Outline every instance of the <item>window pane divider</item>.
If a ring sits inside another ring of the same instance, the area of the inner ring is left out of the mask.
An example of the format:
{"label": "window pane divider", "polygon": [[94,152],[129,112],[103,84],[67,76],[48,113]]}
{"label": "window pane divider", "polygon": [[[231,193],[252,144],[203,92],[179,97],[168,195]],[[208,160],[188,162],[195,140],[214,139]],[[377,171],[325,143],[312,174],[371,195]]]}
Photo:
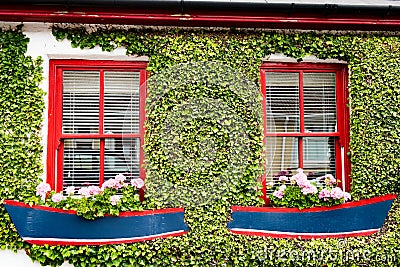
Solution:
{"label": "window pane divider", "polygon": [[103,138],[104,139],[100,139],[100,171],[99,176],[100,174],[99,181],[99,182],[101,186],[104,182],[104,175],[105,177],[104,170],[105,163],[104,162],[105,158],[104,154],[105,148],[105,139]]}
{"label": "window pane divider", "polygon": [[[100,84],[99,105],[99,134],[104,134],[104,82],[104,71],[102,68],[100,71]],[[103,137],[102,139],[100,139],[100,165],[99,182],[101,186],[104,182],[104,161],[105,141]]]}
{"label": "window pane divider", "polygon": [[[304,134],[305,131],[304,122],[304,99],[303,80],[303,71],[299,71],[299,104],[300,122],[299,120],[300,126],[300,134]],[[303,136],[305,135],[302,135],[298,140],[298,150],[299,168],[304,168],[304,164],[303,147]]]}
{"label": "window pane divider", "polygon": [[275,137],[273,136],[282,137],[328,137],[332,136],[336,137],[340,137],[340,133],[338,132],[327,132],[309,133],[291,132],[271,132],[264,134],[268,137]]}
{"label": "window pane divider", "polygon": [[119,138],[117,139],[126,138],[140,138],[142,134],[138,133],[124,134],[126,133],[122,134],[62,134],[60,137],[60,139],[91,139],[110,138]]}
{"label": "window pane divider", "polygon": [[99,107],[99,133],[102,134],[104,133],[104,70],[100,70],[100,82]]}

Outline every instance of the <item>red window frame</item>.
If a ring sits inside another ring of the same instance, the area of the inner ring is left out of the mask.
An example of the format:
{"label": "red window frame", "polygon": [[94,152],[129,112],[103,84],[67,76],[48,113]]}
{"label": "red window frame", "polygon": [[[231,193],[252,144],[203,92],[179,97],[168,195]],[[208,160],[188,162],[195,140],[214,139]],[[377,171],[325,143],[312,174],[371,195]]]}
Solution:
{"label": "red window frame", "polygon": [[[299,146],[298,150],[299,158],[299,167],[303,168],[303,154],[302,137],[325,137],[333,136],[338,139],[335,143],[336,157],[336,178],[340,181],[339,185],[347,191],[349,191],[351,186],[350,173],[351,168],[350,164],[350,160],[348,156],[349,146],[349,119],[348,96],[347,82],[348,78],[348,71],[346,65],[342,64],[314,63],[271,63],[262,63],[260,70],[261,74],[260,83],[261,81],[261,92],[263,96],[262,104],[264,120],[264,144],[266,144],[266,140],[268,136],[287,137],[299,137]],[[267,121],[266,86],[266,72],[299,73],[299,96],[300,132],[274,132],[268,133],[266,125]],[[330,133],[309,133],[304,131],[304,105],[303,82],[303,72],[319,73],[324,72],[336,73],[336,107],[337,131]],[[267,195],[266,182],[267,178],[265,174],[262,178],[264,199],[266,199]]]}
{"label": "red window frame", "polygon": [[[122,138],[122,134],[108,134],[102,132],[102,125],[100,124],[100,132],[95,134],[62,134],[63,73],[64,70],[96,70],[100,71],[100,103],[104,98],[104,77],[103,72],[109,70],[127,70],[139,72],[140,78],[140,98],[139,133],[129,134],[123,134],[125,137],[136,138],[140,138],[140,145],[139,172],[142,179],[145,177],[145,171],[142,167],[144,162],[143,146],[144,140],[145,102],[147,94],[145,84],[147,77],[147,62],[116,61],[106,60],[50,60],[49,67],[48,122],[47,159],[47,181],[54,190],[59,191],[63,191],[63,144],[62,140],[68,138],[94,138],[102,140],[106,138]],[[104,115],[104,108],[101,104],[99,110],[99,120],[101,121]],[[103,168],[104,162],[104,154],[101,154],[100,167],[101,172],[104,172]],[[104,140],[100,142],[104,147]],[[105,181],[100,180],[100,184]]]}

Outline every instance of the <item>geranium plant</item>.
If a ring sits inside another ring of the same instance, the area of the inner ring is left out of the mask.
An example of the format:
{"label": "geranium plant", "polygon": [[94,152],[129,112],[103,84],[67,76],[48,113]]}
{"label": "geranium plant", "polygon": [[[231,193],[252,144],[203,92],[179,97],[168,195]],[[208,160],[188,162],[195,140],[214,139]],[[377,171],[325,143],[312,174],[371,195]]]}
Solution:
{"label": "geranium plant", "polygon": [[[351,195],[347,192],[345,192],[339,187],[337,187],[337,181],[330,173],[318,179],[310,180],[307,178],[302,169],[298,169],[296,174],[290,177],[283,175],[279,177],[277,183],[269,182],[266,187],[274,190],[269,196],[271,206],[282,207],[296,207],[300,209],[321,206],[331,206],[343,203],[351,199]],[[321,186],[316,186],[318,182]]]}
{"label": "geranium plant", "polygon": [[61,192],[51,191],[50,185],[46,183],[40,183],[36,189],[36,197],[31,198],[31,203],[43,205],[68,210],[72,210],[76,211],[78,216],[81,216],[87,219],[93,219],[107,215],[118,216],[120,211],[139,211],[143,209],[140,199],[139,191],[144,185],[144,181],[140,178],[133,179],[127,184],[125,175],[119,174],[115,178],[105,181],[101,187],[97,186],[89,186],[77,188],[73,186],[67,187],[64,194]]}

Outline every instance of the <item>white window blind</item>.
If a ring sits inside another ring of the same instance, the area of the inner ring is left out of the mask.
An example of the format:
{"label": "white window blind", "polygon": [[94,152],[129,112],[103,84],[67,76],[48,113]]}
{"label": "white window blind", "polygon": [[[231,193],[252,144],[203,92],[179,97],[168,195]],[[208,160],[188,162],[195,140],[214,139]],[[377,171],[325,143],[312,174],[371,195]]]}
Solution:
{"label": "white window blind", "polygon": [[99,119],[99,99],[100,73],[97,71],[63,71],[63,115],[62,119],[63,127],[63,133],[73,134],[84,133],[98,133]]}
{"label": "white window blind", "polygon": [[[127,135],[140,133],[140,72],[128,71],[94,71],[76,70],[76,71],[63,71],[63,103],[62,116],[63,134],[89,134],[87,138],[69,136],[63,139],[64,149],[63,172],[63,188],[73,185],[79,187],[89,185],[99,185],[102,172],[104,180],[115,177],[116,174],[122,173],[135,178],[139,176],[140,162],[140,138],[133,138]],[[102,137],[101,134],[107,134],[107,138]],[[101,82],[102,78],[104,82],[102,88]],[[101,114],[103,110],[103,121]],[[112,138],[115,133],[116,137]],[[101,96],[101,92],[105,93]]]}
{"label": "white window blind", "polygon": [[267,72],[266,77],[266,95],[267,117],[268,118],[274,121],[275,129],[271,127],[270,131],[275,132],[298,132],[299,130],[299,74],[295,73]]}
{"label": "white window blind", "polygon": [[[266,72],[266,99],[267,131],[268,135],[266,139],[267,167],[267,179],[276,181],[281,175],[292,175],[296,173],[296,169],[300,166],[300,156],[302,161],[304,172],[309,175],[309,179],[315,179],[328,173],[336,175],[336,155],[335,146],[336,136],[307,136],[307,134],[317,133],[318,134],[337,132],[337,121],[336,114],[337,110],[336,97],[336,73],[322,72]],[[302,106],[305,116],[300,120],[300,110]],[[302,148],[302,154],[299,156],[300,144]],[[299,127],[302,120],[305,127]],[[273,136],[275,132],[280,136]]]}
{"label": "white window blind", "polygon": [[[65,139],[64,142],[64,150],[63,183],[63,188],[70,186],[74,186],[78,187],[90,185],[99,185],[100,167],[100,149],[94,149],[90,146],[94,143],[96,143],[96,139]],[[82,144],[87,144],[87,146],[82,146]]]}
{"label": "white window blind", "polygon": [[139,93],[140,85],[139,72],[122,72],[106,71],[104,79],[104,129],[106,133],[139,133],[139,128],[140,98]]}
{"label": "white window blind", "polygon": [[336,131],[336,98],[335,73],[304,73],[303,85],[304,97],[304,122],[305,130],[311,132],[332,132]]}

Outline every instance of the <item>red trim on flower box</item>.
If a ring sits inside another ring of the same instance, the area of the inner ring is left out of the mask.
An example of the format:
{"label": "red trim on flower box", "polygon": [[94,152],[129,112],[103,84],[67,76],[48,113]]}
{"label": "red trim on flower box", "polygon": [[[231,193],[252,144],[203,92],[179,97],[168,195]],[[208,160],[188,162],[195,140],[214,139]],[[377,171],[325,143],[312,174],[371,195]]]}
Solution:
{"label": "red trim on flower box", "polygon": [[[130,211],[120,212],[118,216],[119,217],[142,216],[146,215],[159,214],[173,213],[178,212],[184,212],[184,208],[165,208],[161,209],[153,210],[133,211]],[[28,208],[32,208],[40,210],[42,210],[59,213],[70,214],[76,214],[76,211],[72,210],[65,210],[57,208],[44,206],[40,205],[31,205],[21,202],[13,200],[4,200],[4,203],[12,206],[16,206]],[[114,216],[112,215],[104,215],[107,216]]]}
{"label": "red trim on flower box", "polygon": [[229,232],[236,234],[267,237],[278,238],[294,238],[307,239],[328,238],[339,238],[352,237],[370,235],[378,232],[380,230],[370,230],[357,232],[345,233],[335,233],[307,234],[301,234],[295,233],[291,234],[287,233],[273,233],[257,232],[249,231],[233,230],[229,230]]}
{"label": "red trim on flower box", "polygon": [[60,240],[46,240],[28,239],[30,238],[25,239],[25,241],[31,244],[38,245],[69,245],[73,246],[92,245],[105,245],[120,244],[146,241],[151,240],[158,238],[163,238],[179,236],[184,235],[188,233],[188,231],[180,231],[182,232],[175,233],[171,233],[154,236],[145,237],[141,238],[135,238],[129,239],[129,238],[118,241],[113,240],[100,242],[102,241],[74,241],[70,240],[66,241]]}
{"label": "red trim on flower box", "polygon": [[287,213],[294,212],[317,212],[331,210],[347,208],[361,206],[380,202],[388,200],[393,200],[398,196],[395,194],[387,194],[387,195],[375,197],[369,199],[365,199],[358,201],[349,202],[333,206],[327,207],[316,207],[301,209],[296,208],[276,207],[253,207],[233,206],[231,207],[232,211],[237,211],[260,212],[283,212]]}

